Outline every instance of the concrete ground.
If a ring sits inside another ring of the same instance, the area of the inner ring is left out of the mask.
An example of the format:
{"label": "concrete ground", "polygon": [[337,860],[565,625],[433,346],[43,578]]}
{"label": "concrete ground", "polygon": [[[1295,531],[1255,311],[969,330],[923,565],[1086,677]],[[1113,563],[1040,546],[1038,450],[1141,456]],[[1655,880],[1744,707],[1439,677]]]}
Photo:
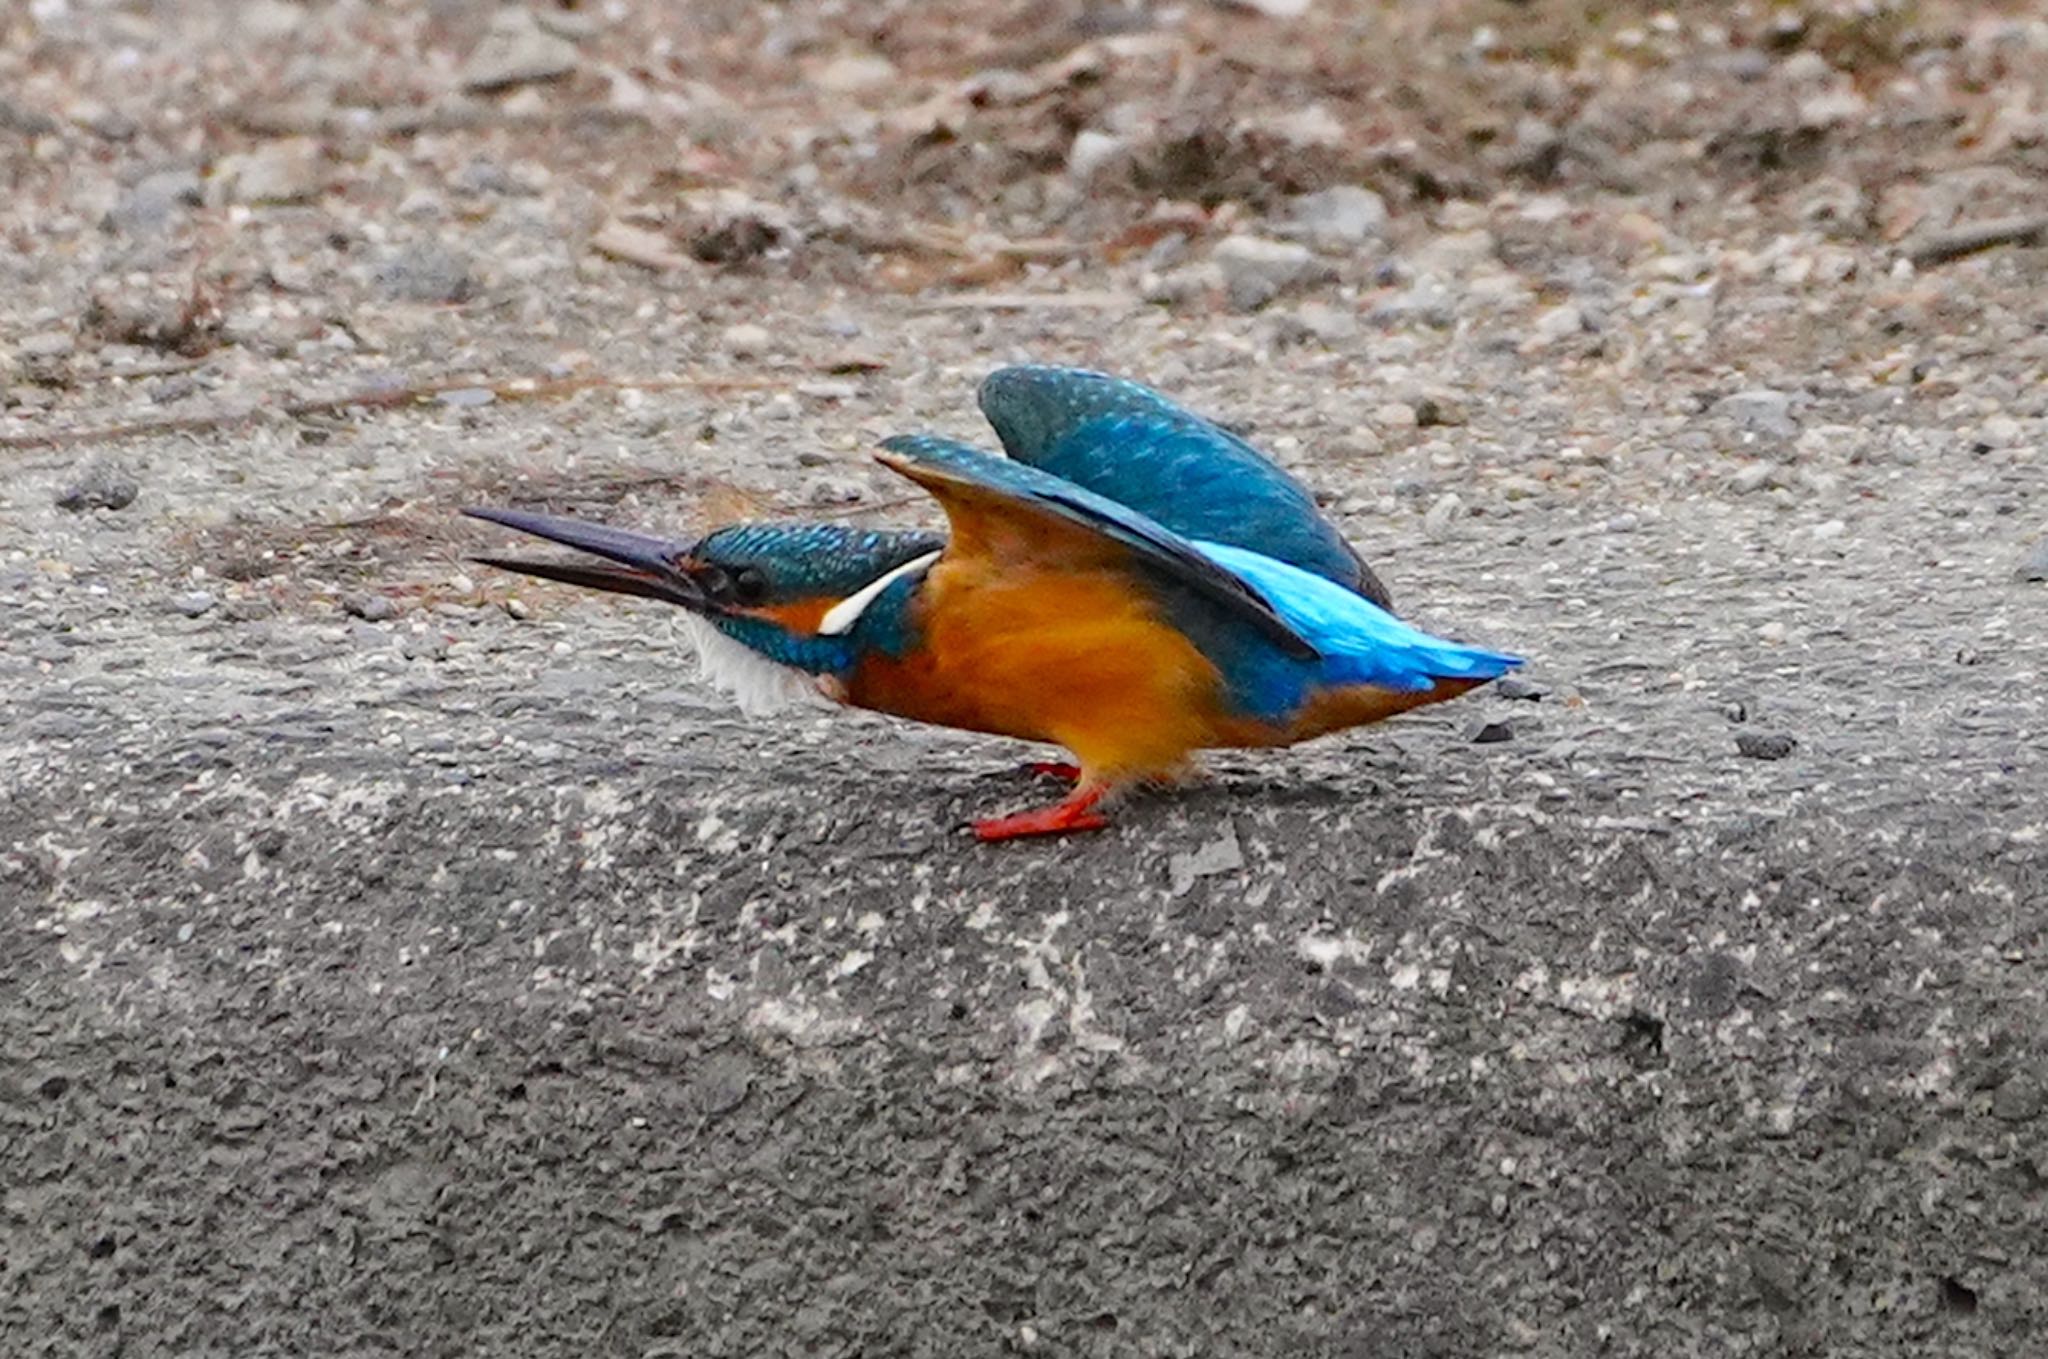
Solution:
{"label": "concrete ground", "polygon": [[[2021,242],[1923,270],[1881,231],[1798,226],[1799,185],[1711,202],[1572,179],[1480,201],[1397,204],[1386,238],[1289,285],[1277,300],[1161,290],[1159,260],[1061,264],[999,288],[868,283],[815,221],[784,254],[648,269],[590,247],[572,142],[521,153],[489,119],[332,157],[330,187],[288,206],[206,201],[154,240],[101,225],[95,194],[134,207],[110,179],[36,180],[72,212],[72,242],[11,256],[10,411],[0,420],[0,1349],[22,1355],[2027,1355],[2048,1325],[2048,586],[2028,578],[2042,507],[2042,249]],[[822,711],[753,721],[701,686],[662,609],[513,581],[461,560],[502,539],[454,514],[469,502],[690,528],[747,512],[925,522],[928,510],[864,457],[875,436],[904,428],[984,437],[970,408],[974,381],[1018,358],[1090,364],[1150,381],[1246,431],[1323,491],[1406,615],[1531,658],[1520,697],[1482,692],[1295,752],[1217,757],[1203,783],[1130,798],[1110,831],[1059,842],[977,846],[965,821],[1045,797],[1019,763],[1043,751]],[[273,272],[230,276],[214,348],[177,358],[77,319],[95,286],[182,282],[220,230]],[[490,152],[538,188],[398,212],[440,161]],[[474,292],[418,300],[360,260],[455,239]],[[87,113],[52,104],[57,148],[100,145]]]}

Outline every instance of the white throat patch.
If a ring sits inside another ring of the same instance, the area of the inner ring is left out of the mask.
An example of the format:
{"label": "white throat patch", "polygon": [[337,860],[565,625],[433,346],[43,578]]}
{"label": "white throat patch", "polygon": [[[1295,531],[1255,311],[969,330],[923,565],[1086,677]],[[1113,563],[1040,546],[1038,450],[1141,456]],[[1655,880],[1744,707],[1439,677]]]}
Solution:
{"label": "white throat patch", "polygon": [[[698,655],[701,677],[714,687],[733,696],[741,710],[749,716],[760,716],[800,706],[832,706],[831,681],[771,660],[723,633],[709,621],[681,610],[673,617],[690,635]],[[928,568],[942,554],[936,550],[887,571],[828,609],[818,624],[819,636],[841,636],[852,629],[872,604],[894,581]]]}
{"label": "white throat patch", "polygon": [[679,611],[674,620],[683,626],[694,642],[702,678],[714,687],[731,695],[745,715],[760,716],[800,706],[830,706],[816,676],[776,663],[722,633],[708,621]]}

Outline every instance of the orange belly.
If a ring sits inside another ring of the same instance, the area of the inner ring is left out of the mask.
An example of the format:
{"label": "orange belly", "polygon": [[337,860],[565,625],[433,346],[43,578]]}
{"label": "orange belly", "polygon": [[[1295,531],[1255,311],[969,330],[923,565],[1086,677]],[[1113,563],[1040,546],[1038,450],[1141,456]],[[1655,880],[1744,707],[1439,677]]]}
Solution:
{"label": "orange belly", "polygon": [[1216,666],[1138,594],[1127,576],[1109,568],[1021,578],[983,571],[971,560],[937,566],[926,586],[921,648],[903,660],[871,655],[846,682],[845,699],[854,705],[938,725],[1064,745],[1094,778],[1110,782],[1174,773],[1200,748],[1285,746],[1462,694],[1477,681],[1447,680],[1416,694],[1355,685],[1318,694],[1283,725],[1251,720],[1228,711],[1224,681]]}
{"label": "orange belly", "polygon": [[1094,776],[1114,780],[1172,772],[1194,750],[1214,743],[1223,687],[1217,668],[1134,591],[1128,577],[1107,568],[1020,579],[983,571],[972,560],[935,567],[926,587],[921,649],[902,660],[868,657],[847,681],[848,702],[924,722],[1064,745]]}

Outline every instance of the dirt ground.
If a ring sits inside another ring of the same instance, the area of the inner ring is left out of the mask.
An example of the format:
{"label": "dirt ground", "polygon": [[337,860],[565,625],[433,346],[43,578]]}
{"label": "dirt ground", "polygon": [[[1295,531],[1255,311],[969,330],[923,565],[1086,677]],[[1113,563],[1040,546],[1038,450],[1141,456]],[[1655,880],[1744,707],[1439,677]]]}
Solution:
{"label": "dirt ground", "polygon": [[[1574,8],[1544,3],[477,4],[30,0],[0,11],[0,1280],[0,1352],[11,1355],[962,1356],[2029,1355],[2048,1326],[2048,656],[2042,443],[2048,424],[2048,7],[1922,4]],[[454,512],[484,502],[688,531],[744,514],[930,523],[927,505],[866,458],[876,437],[923,428],[984,441],[971,391],[990,367],[1029,358],[1133,375],[1240,429],[1312,482],[1414,619],[1532,657],[1524,683],[1292,752],[1217,757],[1199,787],[1132,798],[1099,836],[979,848],[963,823],[1044,797],[1015,746],[824,712],[747,721],[704,687],[661,609],[508,579],[463,560],[502,539]]]}

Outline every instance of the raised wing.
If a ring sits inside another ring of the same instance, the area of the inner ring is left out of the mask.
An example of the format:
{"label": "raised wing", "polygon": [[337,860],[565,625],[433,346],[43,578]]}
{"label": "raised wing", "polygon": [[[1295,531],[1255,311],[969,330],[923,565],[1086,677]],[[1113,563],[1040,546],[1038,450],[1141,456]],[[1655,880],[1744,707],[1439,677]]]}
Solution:
{"label": "raised wing", "polygon": [[982,382],[978,402],[1010,456],[1137,511],[1180,536],[1245,548],[1318,574],[1388,609],[1392,602],[1384,585],[1319,510],[1307,488],[1242,439],[1137,383],[1086,370],[1040,365],[1001,368]]}
{"label": "raised wing", "polygon": [[1142,513],[1044,471],[935,436],[916,435],[883,440],[881,462],[928,490],[945,510],[953,534],[946,555],[977,554],[1014,565],[1111,561],[1137,568],[1159,580],[1185,590],[1257,632],[1290,657],[1317,659],[1319,650],[1285,622],[1261,594],[1236,575]]}

